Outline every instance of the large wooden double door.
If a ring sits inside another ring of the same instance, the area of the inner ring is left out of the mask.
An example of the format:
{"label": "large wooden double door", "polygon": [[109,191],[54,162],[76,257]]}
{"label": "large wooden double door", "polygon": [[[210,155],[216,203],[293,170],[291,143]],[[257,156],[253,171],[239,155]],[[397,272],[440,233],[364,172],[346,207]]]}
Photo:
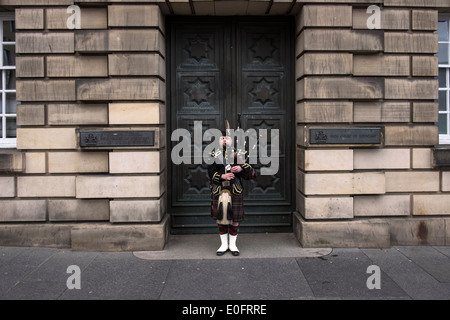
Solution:
{"label": "large wooden double door", "polygon": [[[294,207],[293,194],[295,195],[294,144],[294,115],[293,24],[289,17],[269,18],[182,17],[168,19],[169,48],[168,67],[168,156],[178,141],[170,141],[170,134],[177,128],[187,129],[194,140],[194,121],[202,121],[203,132],[211,128],[224,129],[225,118],[229,121],[232,128],[236,128],[237,114],[241,114],[242,129],[268,129],[269,136],[272,129],[279,129],[279,171],[274,175],[259,175],[256,180],[245,182],[244,200],[246,217],[240,229],[245,232],[277,232],[291,230],[291,215]],[[174,165],[170,160],[168,167],[168,206],[172,221],[172,233],[204,233],[217,232],[217,226],[210,216],[210,191],[206,164],[197,164],[193,158],[191,164]],[[254,166],[260,174],[261,163]],[[268,147],[270,156],[271,142],[269,138]],[[211,143],[205,140],[203,147]]]}

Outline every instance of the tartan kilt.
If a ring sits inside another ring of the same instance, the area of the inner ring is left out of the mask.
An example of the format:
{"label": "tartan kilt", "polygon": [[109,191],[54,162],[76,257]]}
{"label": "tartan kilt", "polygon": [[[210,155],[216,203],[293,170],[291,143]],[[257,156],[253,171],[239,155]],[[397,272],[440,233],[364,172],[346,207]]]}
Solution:
{"label": "tartan kilt", "polygon": [[[232,207],[233,219],[232,217],[233,222],[240,222],[244,220],[244,211],[243,198],[243,194],[236,195],[232,193],[231,192],[231,197]],[[217,220],[218,216],[219,199],[219,195],[216,196],[212,194],[211,207],[211,217],[215,220]]]}

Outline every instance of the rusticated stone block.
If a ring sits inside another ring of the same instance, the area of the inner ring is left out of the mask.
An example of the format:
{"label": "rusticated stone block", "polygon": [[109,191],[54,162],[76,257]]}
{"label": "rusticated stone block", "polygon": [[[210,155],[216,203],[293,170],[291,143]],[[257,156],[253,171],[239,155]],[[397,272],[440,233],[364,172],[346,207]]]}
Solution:
{"label": "rusticated stone block", "polygon": [[354,122],[411,122],[411,107],[409,102],[354,102]]}
{"label": "rusticated stone block", "polygon": [[132,6],[128,5],[114,5],[108,7],[108,25],[111,27],[156,27],[163,31],[164,31],[164,19],[157,5],[136,5]]}
{"label": "rusticated stone block", "polygon": [[384,47],[383,38],[383,32],[380,30],[344,30],[322,29],[305,29],[299,36],[297,41],[298,41],[296,54],[298,55],[303,51],[330,51],[373,52],[378,52],[383,51]]}
{"label": "rusticated stone block", "polygon": [[105,56],[49,56],[47,59],[47,76],[50,77],[108,77],[108,58]]}
{"label": "rusticated stone block", "polygon": [[353,155],[354,169],[410,169],[410,149],[388,149],[357,149],[353,150]]}
{"label": "rusticated stone block", "polygon": [[417,169],[431,169],[432,167],[432,155],[433,153],[431,148],[413,148],[412,151],[412,168]]}
{"label": "rusticated stone block", "polygon": [[36,125],[40,126],[45,125],[45,106],[42,104],[36,105],[19,104],[17,107],[17,125],[23,126],[30,125]]}
{"label": "rusticated stone block", "polygon": [[299,31],[305,27],[351,27],[352,23],[352,6],[315,5],[305,5],[302,9],[299,20]]}
{"label": "rusticated stone block", "polygon": [[97,79],[93,80],[81,80],[77,81],[77,96],[78,100],[98,100],[102,101],[107,100],[165,100],[165,84],[160,79],[150,78],[126,78],[122,79],[109,79],[101,80]]}
{"label": "rusticated stone block", "polygon": [[108,45],[109,39],[108,39],[110,31],[106,30],[101,30],[89,31],[85,30],[81,31],[76,29],[75,34],[75,51],[80,52],[109,52],[109,47]]}
{"label": "rusticated stone block", "polygon": [[162,153],[158,151],[148,151],[130,152],[122,151],[118,152],[116,151],[109,154],[109,167],[110,173],[160,173],[164,168],[164,163],[162,163]]}
{"label": "rusticated stone block", "polygon": [[72,241],[72,250],[91,251],[162,251],[168,238],[169,220],[167,214],[160,224],[124,224],[120,225],[102,224],[88,224],[78,225],[73,228],[71,233]]}
{"label": "rusticated stone block", "polygon": [[21,176],[17,178],[18,193],[18,197],[75,197],[75,176]]}
{"label": "rusticated stone block", "polygon": [[352,247],[350,248],[361,247],[386,248],[390,246],[390,240],[389,225],[383,221],[364,220],[342,221],[316,221],[318,222],[305,221],[298,213],[294,213],[293,224],[294,228],[294,232],[302,247]]}
{"label": "rusticated stone block", "polygon": [[406,216],[410,215],[411,210],[411,206],[410,204],[411,200],[409,195],[379,195],[375,196],[353,196],[354,210],[354,217],[361,216]]}
{"label": "rusticated stone block", "polygon": [[445,194],[423,195],[419,195],[415,194],[417,195],[413,195],[413,215],[450,215],[450,194]]}
{"label": "rusticated stone block", "polygon": [[7,172],[22,172],[24,171],[25,163],[24,155],[22,152],[12,151],[4,151],[0,152],[0,173]]}
{"label": "rusticated stone block", "polygon": [[75,128],[17,128],[17,149],[43,149],[41,150],[50,149],[77,149],[77,140]]}
{"label": "rusticated stone block", "polygon": [[[215,14],[222,16],[226,16],[245,15],[247,14],[247,10],[249,3],[241,1],[232,1],[227,0],[223,1],[213,1],[214,10]],[[180,15],[192,15],[191,11],[189,1],[171,1],[175,14]]]}
{"label": "rusticated stone block", "polygon": [[2,200],[0,203],[0,222],[31,222],[46,221],[47,217],[47,205],[46,200]]}
{"label": "rusticated stone block", "polygon": [[163,58],[157,53],[151,54],[113,54],[109,55],[109,75],[116,76],[122,75],[125,76],[158,76],[165,80],[165,62]]}
{"label": "rusticated stone block", "polygon": [[443,172],[442,173],[442,186],[441,188],[443,192],[446,192],[450,191],[450,172],[446,171],[445,171]]}
{"label": "rusticated stone block", "polygon": [[25,153],[25,160],[26,164],[25,173],[29,174],[38,173],[46,173],[46,153],[44,152],[29,152]]}
{"label": "rusticated stone block", "polygon": [[439,72],[438,63],[438,57],[434,56],[413,56],[412,60],[413,62],[412,75],[415,76],[424,76],[437,77]]}
{"label": "rusticated stone block", "polygon": [[385,99],[416,99],[420,100],[427,99],[429,100],[438,99],[438,80],[434,80],[408,79],[391,79],[387,78],[385,81]]}
{"label": "rusticated stone block", "polygon": [[74,32],[45,33],[34,33],[26,32],[20,33],[19,31],[16,35],[16,52],[20,54],[23,53],[74,53]]}
{"label": "rusticated stone block", "polygon": [[111,222],[125,222],[129,223],[136,222],[159,222],[165,214],[164,209],[164,205],[163,198],[157,200],[115,200],[110,202],[110,206],[111,216],[110,218]]}
{"label": "rusticated stone block", "polygon": [[342,101],[331,102],[323,101],[325,102],[306,101],[297,104],[296,111],[296,121],[299,123],[343,123],[353,122],[353,102],[340,102]]}
{"label": "rusticated stone block", "polygon": [[40,9],[36,8],[32,9],[28,8],[17,8],[15,11],[15,25],[17,30],[26,29],[36,30],[40,30],[44,29],[44,9]]}
{"label": "rusticated stone block", "polygon": [[431,33],[416,33],[394,32],[385,32],[384,37],[384,43],[385,53],[438,53],[438,35]]}
{"label": "rusticated stone block", "polygon": [[148,29],[144,30],[136,29],[130,29],[126,30],[118,29],[112,29],[110,30],[105,30],[91,31],[79,30],[75,31],[75,50],[78,52],[86,52],[131,51],[160,52],[164,57],[165,53],[165,41],[163,35],[156,29]]}
{"label": "rusticated stone block", "polygon": [[340,74],[347,75],[352,74],[353,67],[352,58],[352,54],[344,53],[327,53],[323,54],[319,53],[306,53],[299,58],[296,63],[296,77],[298,78],[304,75],[333,75]]}
{"label": "rusticated stone block", "polygon": [[43,102],[52,101],[72,101],[76,100],[75,89],[75,80],[17,80],[17,101],[31,101],[36,102],[45,101]]}
{"label": "rusticated stone block", "polygon": [[140,30],[135,30],[132,29],[128,30],[109,30],[109,47],[110,51],[151,51],[160,52],[164,57],[165,53],[165,41],[163,36],[158,30],[154,29]]}
{"label": "rusticated stone block", "polygon": [[62,200],[52,199],[48,201],[48,206],[49,220],[52,221],[101,221],[109,221],[109,200],[82,200],[66,199]]}
{"label": "rusticated stone block", "polygon": [[[206,16],[210,16],[215,15],[215,2],[213,1],[193,1],[192,3],[196,14]],[[264,14],[267,9],[268,5],[266,2],[266,7],[267,8],[263,9],[264,4],[260,5],[248,2],[249,15],[251,13],[255,13],[256,10],[254,8],[258,8],[258,15]],[[166,15],[165,9],[161,7],[162,12]],[[181,4],[183,3],[179,3],[177,4]]]}
{"label": "rusticated stone block", "polygon": [[353,170],[353,150],[309,150],[298,148],[297,157],[297,161],[298,167],[305,171],[349,171]]}
{"label": "rusticated stone block", "polygon": [[67,224],[57,224],[41,223],[25,224],[4,224],[0,225],[0,246],[7,246],[47,247],[62,248],[70,248],[71,244],[71,238],[70,231],[72,226]]}
{"label": "rusticated stone block", "polygon": [[15,177],[11,176],[0,176],[0,198],[6,198],[15,197],[16,193],[15,188]]}
{"label": "rusticated stone block", "polygon": [[415,126],[385,126],[385,145],[388,146],[433,146],[439,144],[439,135],[437,126],[429,126],[417,125]]}
{"label": "rusticated stone block", "polygon": [[297,100],[310,99],[379,99],[383,98],[383,88],[384,86],[383,79],[375,78],[331,78],[319,77],[309,78],[307,77],[297,82]]}
{"label": "rusticated stone block", "polygon": [[109,103],[109,123],[112,124],[165,124],[165,105],[157,102],[155,103],[135,103],[132,102],[128,103]]}
{"label": "rusticated stone block", "polygon": [[413,219],[397,218],[386,219],[385,221],[389,224],[391,243],[392,246],[400,246],[405,245],[409,246],[426,245],[430,245],[441,246],[445,245],[446,235],[445,227],[447,219],[439,218],[421,218],[417,217]]}
{"label": "rusticated stone block", "polygon": [[88,173],[90,172],[95,173],[105,173],[109,171],[108,164],[108,152],[48,152],[48,163],[49,173]]}
{"label": "rusticated stone block", "polygon": [[159,198],[164,191],[162,185],[162,176],[77,176],[76,181],[76,197],[81,198]]}
{"label": "rusticated stone block", "polygon": [[18,78],[39,77],[45,77],[44,62],[44,57],[31,57],[23,56],[21,57],[16,57],[16,73]]}
{"label": "rusticated stone block", "polygon": [[385,172],[386,180],[386,192],[434,192],[439,191],[439,187],[440,183],[439,178],[439,172],[426,172],[419,171],[415,172]]}
{"label": "rusticated stone block", "polygon": [[410,58],[406,56],[374,55],[353,55],[353,74],[359,76],[408,76],[410,73]]}
{"label": "rusticated stone block", "polygon": [[412,30],[428,30],[433,31],[438,30],[438,11],[436,10],[412,10]]}
{"label": "rusticated stone block", "polygon": [[[107,29],[107,8],[95,8],[81,7],[80,15],[81,21],[81,29]],[[67,21],[73,13],[68,13],[67,8],[46,8],[46,21],[47,29],[52,30],[60,29],[61,30],[68,30]]]}
{"label": "rusticated stone block", "polygon": [[108,124],[108,104],[48,104],[47,107],[48,117],[47,115],[49,125],[101,125]]}
{"label": "rusticated stone block", "polygon": [[438,116],[439,110],[438,112],[439,105],[438,103],[430,102],[414,102],[413,105],[413,122],[432,122],[434,123],[438,121]]}
{"label": "rusticated stone block", "polygon": [[353,197],[304,197],[301,193],[297,193],[297,208],[301,215],[306,219],[344,219],[353,218]]}
{"label": "rusticated stone block", "polygon": [[[410,11],[406,9],[391,9],[383,8],[380,10],[381,18],[381,30],[409,30],[410,24]],[[360,9],[354,6],[353,13],[353,29],[368,29],[367,24],[367,20],[371,17],[372,13],[367,13],[367,7]]]}
{"label": "rusticated stone block", "polygon": [[300,190],[306,195],[340,195],[363,194],[383,194],[386,192],[385,183],[385,178],[384,173],[380,172],[352,173],[308,173],[304,174],[299,170],[300,180],[303,180],[300,184]]}

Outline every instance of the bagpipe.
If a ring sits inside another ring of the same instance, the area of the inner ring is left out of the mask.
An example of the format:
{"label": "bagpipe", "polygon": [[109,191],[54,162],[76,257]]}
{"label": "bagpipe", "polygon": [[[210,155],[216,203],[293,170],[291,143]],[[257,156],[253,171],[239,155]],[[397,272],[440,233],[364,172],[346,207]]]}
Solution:
{"label": "bagpipe", "polygon": [[[242,194],[244,188],[241,183],[239,178],[235,176],[234,179],[221,182],[221,186],[219,194],[218,205],[218,217],[217,222],[220,224],[228,224],[232,223],[232,194],[238,195]],[[227,161],[225,165],[225,174],[231,172],[232,164],[236,165],[240,165],[243,169],[239,175],[242,179],[248,180],[256,178],[256,172],[253,167],[249,163],[249,153],[244,149],[235,148],[231,153],[232,161]],[[225,134],[228,136],[232,136],[230,126],[228,120],[225,120]],[[242,128],[241,123],[241,114],[239,113],[238,115],[236,132]],[[239,140],[237,145],[240,146]]]}

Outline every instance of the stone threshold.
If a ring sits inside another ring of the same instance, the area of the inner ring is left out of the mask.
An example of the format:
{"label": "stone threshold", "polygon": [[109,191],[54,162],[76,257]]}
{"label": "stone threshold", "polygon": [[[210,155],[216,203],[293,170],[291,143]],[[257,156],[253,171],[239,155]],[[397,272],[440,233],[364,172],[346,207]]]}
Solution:
{"label": "stone threshold", "polygon": [[237,245],[240,251],[240,256],[235,257],[229,252],[220,257],[215,254],[220,245],[219,234],[170,235],[164,250],[158,251],[137,251],[133,252],[134,256],[141,259],[148,260],[178,260],[199,259],[203,260],[212,259],[243,259],[266,258],[315,257],[319,257],[330,254],[333,250],[330,248],[302,248],[293,233],[243,233],[238,235]]}

